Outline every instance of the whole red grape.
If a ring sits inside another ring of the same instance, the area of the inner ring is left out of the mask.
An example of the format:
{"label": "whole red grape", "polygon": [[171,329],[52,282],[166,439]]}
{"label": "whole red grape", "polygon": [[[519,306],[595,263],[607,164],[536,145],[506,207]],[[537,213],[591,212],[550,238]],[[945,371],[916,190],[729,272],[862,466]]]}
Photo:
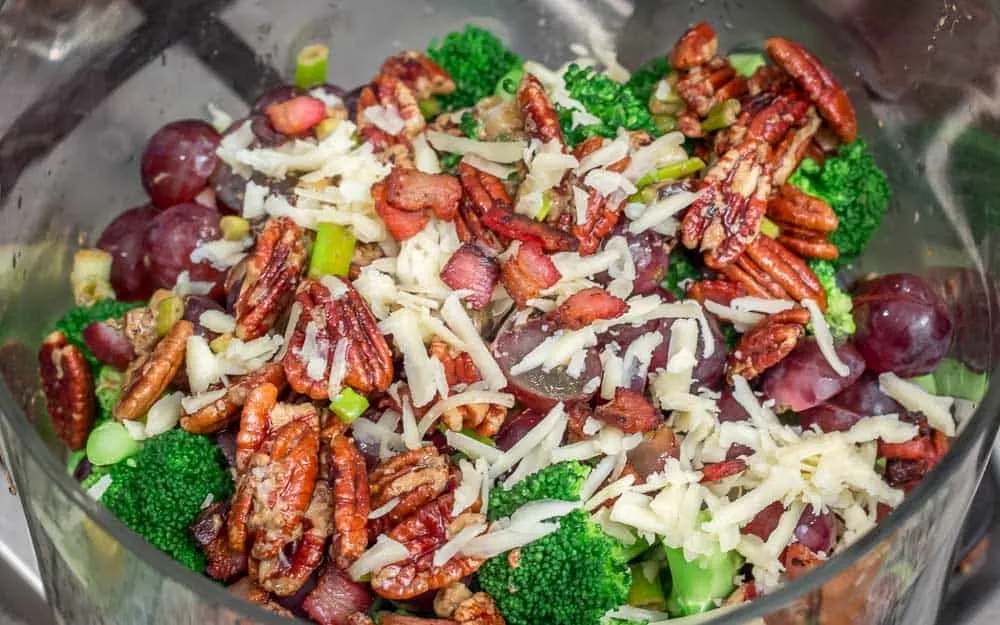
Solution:
{"label": "whole red grape", "polygon": [[149,279],[144,262],[143,242],[147,229],[158,212],[152,205],[146,205],[129,209],[119,215],[107,226],[97,241],[96,246],[112,255],[111,283],[118,299],[125,301],[134,301],[147,300],[155,289],[155,285]]}
{"label": "whole red grape", "polygon": [[220,216],[216,210],[194,203],[178,204],[159,213],[150,224],[143,241],[145,266],[151,281],[155,288],[171,289],[176,284],[178,275],[187,270],[191,281],[210,282],[215,285],[210,295],[217,299],[224,295],[222,284],[225,278],[225,271],[213,266],[207,261],[192,263],[191,254],[200,243],[221,239]]}
{"label": "whole red grape", "polygon": [[216,151],[221,137],[210,124],[199,120],[180,120],[168,124],[159,129],[149,140],[141,159],[140,168],[142,183],[155,206],[162,209],[178,204],[192,201],[206,185],[218,162]]}

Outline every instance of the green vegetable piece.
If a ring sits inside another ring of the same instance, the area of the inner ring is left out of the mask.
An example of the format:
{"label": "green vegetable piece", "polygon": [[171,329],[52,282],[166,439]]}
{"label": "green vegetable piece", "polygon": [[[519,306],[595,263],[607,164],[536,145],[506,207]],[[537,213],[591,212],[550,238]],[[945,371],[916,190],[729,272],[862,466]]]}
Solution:
{"label": "green vegetable piece", "polygon": [[574,145],[590,137],[599,136],[610,138],[616,137],[619,128],[623,127],[628,130],[644,130],[652,134],[657,134],[645,101],[641,101],[624,85],[616,82],[604,75],[596,73],[593,68],[570,64],[563,75],[565,86],[571,97],[579,101],[589,113],[600,119],[602,123],[577,126],[572,121],[572,109],[556,104],[556,109],[562,129],[568,143]]}
{"label": "green vegetable piece", "polygon": [[513,99],[516,95],[519,86],[523,78],[524,70],[522,65],[517,65],[512,68],[498,80],[494,93],[498,96],[505,100]]}
{"label": "green vegetable piece", "polygon": [[670,73],[671,68],[665,57],[656,57],[647,62],[631,75],[626,87],[639,102],[647,103],[654,92],[659,81]]}
{"label": "green vegetable piece", "polygon": [[953,358],[944,358],[932,374],[936,389],[928,392],[941,395],[955,397],[975,402],[981,401],[985,394],[989,380],[988,374],[975,372],[959,361]]}
{"label": "green vegetable piece", "polygon": [[[658,562],[650,561],[645,561],[632,564],[629,567],[631,572],[632,582],[626,604],[640,608],[661,611],[665,611],[667,606],[667,599],[663,589],[663,585],[660,575],[660,566]],[[652,573],[652,579],[646,576]]]}
{"label": "green vegetable piece", "polygon": [[919,386],[927,392],[934,395],[938,394],[934,372],[920,376],[910,378],[909,381]]}
{"label": "green vegetable piece", "polygon": [[369,402],[365,396],[358,393],[349,387],[344,387],[331,402],[330,407],[332,411],[336,414],[341,421],[347,424],[351,424],[367,410],[369,406]]}
{"label": "green vegetable piece", "polygon": [[665,134],[674,130],[677,128],[677,120],[673,115],[661,114],[652,116],[653,123],[660,135]]}
{"label": "green vegetable piece", "polygon": [[742,335],[738,332],[732,323],[720,323],[720,329],[728,349],[731,350],[735,349]]}
{"label": "green vegetable piece", "polygon": [[753,75],[757,69],[767,64],[766,58],[761,53],[734,53],[729,55],[729,60],[735,72],[739,75],[745,77],[749,77]]}
{"label": "green vegetable piece", "polygon": [[91,487],[105,475],[109,474],[111,470],[111,466],[104,466],[92,465],[91,472],[79,483],[82,489],[87,490]]}
{"label": "green vegetable piece", "polygon": [[315,242],[313,246],[308,275],[312,278],[318,278],[325,275],[333,275],[344,277],[348,275],[356,241],[354,235],[344,226],[327,222],[318,224]]}
{"label": "green vegetable piece", "polygon": [[701,122],[701,126],[704,131],[708,133],[723,129],[733,125],[736,121],[741,109],[739,101],[735,99],[727,99],[713,106],[710,110],[705,120]]}
{"label": "green vegetable piece", "polygon": [[465,136],[471,139],[477,139],[480,123],[472,113],[467,112],[462,115],[459,124],[459,129]]}
{"label": "green vegetable piece", "polygon": [[719,549],[709,554],[700,555],[692,561],[686,560],[682,548],[664,547],[670,572],[672,584],[667,606],[668,613],[676,617],[687,616],[712,610],[735,589],[734,578],[744,563],[743,557],[734,550],[723,552]]}
{"label": "green vegetable piece", "polygon": [[[835,338],[842,338],[852,335],[856,330],[856,325],[852,313],[853,303],[851,297],[838,286],[836,276],[836,268],[830,261],[814,260],[808,262],[809,266],[817,276],[827,296],[827,309],[823,315],[830,328],[831,332]],[[812,332],[812,323],[807,325],[807,331]]]}
{"label": "green vegetable piece", "polygon": [[169,333],[173,327],[183,316],[185,306],[182,298],[178,296],[170,296],[161,300],[157,307],[157,334],[161,337]]}
{"label": "green vegetable piece", "polygon": [[86,454],[91,463],[95,465],[112,465],[138,453],[143,448],[140,443],[132,439],[124,425],[114,421],[107,421],[96,427],[89,435],[86,445]]}
{"label": "green vegetable piece", "polygon": [[120,317],[133,308],[140,307],[144,303],[124,302],[106,299],[89,306],[80,306],[72,308],[56,322],[55,329],[63,332],[66,336],[68,341],[80,349],[91,366],[96,368],[100,363],[87,347],[82,338],[83,330],[92,323]]}
{"label": "green vegetable piece", "polygon": [[210,437],[192,434],[178,428],[164,433],[146,442],[141,452],[131,459],[112,465],[110,472],[112,482],[101,501],[111,513],[138,534],[185,566],[200,573],[205,570],[205,557],[190,535],[188,528],[211,495],[211,500],[224,501],[233,494],[233,480],[220,450]]}
{"label": "green vegetable piece", "polygon": [[472,106],[482,99],[494,93],[498,83],[513,67],[522,65],[522,59],[505,47],[502,41],[492,33],[478,26],[467,25],[464,30],[450,33],[440,42],[436,39],[432,40],[427,50],[428,56],[440,65],[455,80],[456,88],[452,94],[439,96],[443,111],[451,111]]}
{"label": "green vegetable piece", "polygon": [[68,475],[72,476],[82,461],[86,456],[86,449],[71,452],[67,457],[66,468]]}
{"label": "green vegetable piece", "polygon": [[456,153],[445,153],[438,158],[443,171],[450,173],[453,173],[457,168],[462,159],[463,155]]}
{"label": "green vegetable piece", "polygon": [[295,79],[295,84],[302,88],[310,88],[325,83],[328,70],[329,50],[327,45],[317,43],[305,46],[298,54],[296,58]]}
{"label": "green vegetable piece", "polygon": [[535,216],[536,221],[544,221],[551,209],[552,203],[551,192],[547,190],[543,192],[542,197],[541,205],[538,212]]}
{"label": "green vegetable piece", "polygon": [[838,249],[841,255],[837,265],[846,264],[862,252],[879,226],[890,202],[891,193],[885,174],[877,165],[864,139],[857,139],[853,143],[841,147],[837,155],[829,158],[821,165],[810,159],[805,159],[788,181],[808,194],[821,198],[831,205],[839,220],[839,226],[830,236],[830,240]]}
{"label": "green vegetable piece", "polygon": [[763,217],[760,228],[760,233],[771,238],[777,238],[780,234],[780,229],[778,225],[767,217]]}
{"label": "green vegetable piece", "polygon": [[442,109],[440,101],[432,96],[427,98],[423,99],[418,102],[418,106],[422,114],[425,119],[432,119],[436,117],[440,114]]}
{"label": "green vegetable piece", "polygon": [[220,228],[223,234],[223,238],[228,241],[241,241],[250,234],[250,224],[248,220],[242,217],[234,215],[225,215],[220,220]]}
{"label": "green vegetable piece", "polygon": [[643,175],[636,183],[637,188],[641,190],[654,183],[679,179],[688,176],[697,172],[704,168],[705,164],[703,160],[696,157],[692,157],[660,168],[653,172]]}
{"label": "green vegetable piece", "polygon": [[105,365],[100,367],[95,384],[95,393],[99,410],[97,425],[111,419],[113,408],[120,398],[124,383],[124,374],[111,366]]}
{"label": "green vegetable piece", "polygon": [[686,298],[686,289],[680,285],[687,281],[696,281],[702,279],[702,272],[692,260],[692,254],[678,245],[671,253],[666,278],[662,285],[674,294],[677,298],[682,299]]}
{"label": "green vegetable piece", "polygon": [[508,490],[498,486],[490,490],[488,516],[490,521],[509,516],[520,507],[531,501],[542,499],[549,499],[565,501],[573,501],[578,498],[579,490],[590,471],[589,467],[575,461],[569,461],[552,465],[543,470],[528,476]]}

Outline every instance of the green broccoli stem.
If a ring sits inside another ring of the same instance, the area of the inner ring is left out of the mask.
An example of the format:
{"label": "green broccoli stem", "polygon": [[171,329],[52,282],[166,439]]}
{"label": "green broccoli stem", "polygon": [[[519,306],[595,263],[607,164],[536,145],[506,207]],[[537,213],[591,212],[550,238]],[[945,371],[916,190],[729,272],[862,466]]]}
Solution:
{"label": "green broccoli stem", "polygon": [[734,550],[723,552],[719,549],[709,554],[700,555],[692,561],[687,561],[682,548],[664,547],[672,582],[671,590],[666,609],[675,617],[697,614],[716,608],[735,588],[734,579],[745,560]]}
{"label": "green broccoli stem", "polygon": [[666,610],[667,600],[660,574],[660,566],[658,562],[649,561],[647,562],[640,562],[630,565],[632,581],[627,600],[627,604],[635,607],[660,611]]}
{"label": "green broccoli stem", "polygon": [[734,99],[728,99],[713,106],[710,110],[705,120],[701,121],[701,126],[702,130],[708,133],[723,129],[735,124],[740,112],[741,108],[739,101]]}
{"label": "green broccoli stem", "polygon": [[934,394],[959,398],[975,402],[981,401],[986,392],[989,381],[989,374],[975,372],[958,360],[950,357],[942,360],[930,375],[932,382],[930,389],[925,389]]}
{"label": "green broccoli stem", "polygon": [[296,58],[295,79],[295,85],[304,88],[310,88],[325,83],[328,69],[329,50],[327,46],[319,43],[306,46],[299,52]]}
{"label": "green broccoli stem", "polygon": [[309,276],[313,278],[318,278],[325,275],[333,275],[344,277],[348,275],[356,241],[354,235],[346,227],[333,223],[326,222],[318,224],[316,238],[310,259]]}
{"label": "green broccoli stem", "polygon": [[758,68],[767,64],[767,61],[763,55],[759,53],[734,53],[729,55],[728,59],[735,72],[739,75],[745,77],[749,77],[753,75]]}
{"label": "green broccoli stem", "polygon": [[98,426],[90,433],[86,445],[86,454],[92,464],[102,466],[115,464],[140,452],[142,448],[141,444],[132,439],[124,425],[114,421],[107,421]]}

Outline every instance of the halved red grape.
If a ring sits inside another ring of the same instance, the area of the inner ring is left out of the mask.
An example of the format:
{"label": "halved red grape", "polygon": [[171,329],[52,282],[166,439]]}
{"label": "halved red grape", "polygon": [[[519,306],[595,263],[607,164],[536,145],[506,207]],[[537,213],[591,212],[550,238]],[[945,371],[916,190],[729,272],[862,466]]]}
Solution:
{"label": "halved red grape", "polygon": [[645,478],[652,474],[662,472],[669,458],[679,458],[680,446],[677,437],[672,428],[663,425],[645,436],[643,442],[627,453],[628,461],[641,478]]}
{"label": "halved red grape", "polygon": [[1000,353],[1000,332],[990,332],[990,307],[1000,305],[1000,293],[992,282],[986,283],[974,270],[960,267],[942,267],[928,270],[927,281],[947,306],[953,323],[954,339],[950,355],[978,373],[989,369],[991,354]]}
{"label": "halved red grape", "polygon": [[597,390],[584,390],[594,378],[601,378],[601,369],[599,358],[595,349],[588,349],[582,373],[577,377],[570,376],[563,365],[544,372],[541,367],[516,375],[510,374],[510,369],[558,329],[555,324],[539,317],[520,326],[511,326],[500,331],[492,344],[491,351],[507,377],[511,390],[518,399],[527,406],[542,411],[547,411],[558,402],[579,401],[588,401]]}
{"label": "halved red grape", "polygon": [[795,529],[794,534],[798,541],[816,553],[823,553],[829,555],[836,543],[840,530],[840,523],[836,516],[829,510],[820,514],[816,514],[812,506],[808,504],[799,519]]}
{"label": "halved red grape", "polygon": [[178,275],[187,270],[191,281],[210,282],[215,285],[210,295],[217,299],[224,295],[222,284],[225,277],[225,272],[212,266],[207,260],[196,264],[191,261],[191,253],[201,243],[221,238],[220,216],[217,211],[198,204],[188,203],[174,206],[162,212],[153,219],[144,238],[145,265],[152,284],[157,288],[171,289],[176,283]]}
{"label": "halved red grape", "polygon": [[825,432],[844,431],[849,429],[863,417],[894,413],[902,415],[905,411],[897,402],[880,391],[877,375],[871,372],[866,372],[852,385],[824,403],[800,413],[800,424],[804,430],[816,427]]}
{"label": "halved red grape", "polygon": [[194,325],[196,333],[201,336],[214,336],[215,334],[202,326],[200,323],[201,314],[207,311],[213,311],[224,312],[223,307],[216,301],[206,296],[200,295],[188,295],[184,301],[184,306],[183,319],[189,321]]}
{"label": "halved red grape", "polygon": [[87,347],[99,361],[122,371],[126,369],[135,356],[133,344],[123,330],[116,329],[104,321],[90,323],[83,331],[82,337]]}
{"label": "halved red grape", "polygon": [[216,150],[221,137],[210,124],[199,120],[180,120],[168,124],[159,129],[150,139],[142,156],[140,167],[142,182],[154,205],[162,209],[178,204],[192,201],[206,185],[217,164]]}
{"label": "halved red grape", "polygon": [[331,625],[349,622],[348,617],[355,613],[367,613],[373,604],[373,596],[369,584],[352,581],[345,572],[337,570],[334,566],[328,566],[320,575],[318,584],[312,593],[302,602],[302,608],[314,622]]}
{"label": "halved red grape", "polygon": [[[610,236],[624,236],[635,264],[636,276],[633,285],[633,294],[648,294],[658,291],[660,284],[666,276],[669,257],[666,240],[664,236],[650,230],[644,232],[637,235],[629,232],[627,220],[622,219]],[[605,285],[611,282],[611,278],[606,272],[599,275],[594,279],[600,284]]]}
{"label": "halved red grape", "polygon": [[855,293],[853,314],[857,327],[854,341],[870,369],[877,372],[891,371],[902,377],[912,377],[930,373],[950,349],[952,336],[952,324],[946,305],[925,280],[913,274],[892,274],[862,282]]}
{"label": "halved red grape", "polygon": [[530,409],[526,409],[512,416],[509,416],[501,427],[494,439],[497,448],[503,451],[507,451],[512,447],[542,420],[546,413],[544,412]]}
{"label": "halved red grape", "polygon": [[146,205],[129,209],[119,215],[107,226],[97,241],[96,246],[110,253],[113,258],[111,274],[111,283],[118,299],[125,301],[134,301],[147,300],[155,289],[148,277],[144,263],[143,241],[148,227],[158,212],[152,205]]}
{"label": "halved red grape", "polygon": [[818,405],[854,383],[865,371],[865,361],[859,352],[849,343],[836,344],[836,352],[849,369],[848,376],[840,376],[830,365],[822,353],[816,340],[811,337],[801,341],[786,358],[765,372],[762,379],[762,390],[765,397],[776,400],[777,411],[790,410],[800,412]]}

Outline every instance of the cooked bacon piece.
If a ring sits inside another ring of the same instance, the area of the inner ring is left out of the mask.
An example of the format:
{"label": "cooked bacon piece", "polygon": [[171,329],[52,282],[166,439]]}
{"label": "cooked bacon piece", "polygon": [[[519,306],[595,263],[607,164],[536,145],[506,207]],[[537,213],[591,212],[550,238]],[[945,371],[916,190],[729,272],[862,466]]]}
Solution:
{"label": "cooked bacon piece", "polygon": [[320,577],[317,586],[303,601],[302,608],[310,618],[321,625],[347,625],[349,616],[358,612],[365,613],[372,607],[373,597],[368,584],[353,581],[343,572],[329,565]]}
{"label": "cooked bacon piece", "polygon": [[417,211],[432,210],[438,218],[449,221],[455,218],[462,195],[462,187],[458,179],[446,174],[427,174],[415,169],[395,167],[387,178],[387,199],[395,208],[405,211]]}
{"label": "cooked bacon piece", "polygon": [[629,433],[654,431],[664,420],[655,407],[642,393],[626,388],[617,388],[612,401],[597,407],[593,414],[595,418]]}
{"label": "cooked bacon piece", "polygon": [[412,211],[402,210],[393,205],[388,199],[387,184],[383,181],[372,186],[371,193],[375,206],[376,211],[383,221],[391,236],[398,241],[403,241],[414,236],[422,230],[430,220],[430,216],[424,211]]}
{"label": "cooked bacon piece", "polygon": [[461,289],[473,291],[471,295],[467,296],[465,300],[473,309],[481,310],[489,304],[494,288],[500,277],[500,269],[496,261],[492,258],[479,246],[475,244],[465,243],[454,253],[442,269],[440,276],[442,281],[450,287],[457,290]]}
{"label": "cooked bacon piece", "polygon": [[501,282],[520,308],[526,306],[528,301],[534,298],[544,289],[552,286],[562,277],[552,261],[544,252],[540,244],[534,241],[520,243],[517,253],[503,264],[501,271]]}
{"label": "cooked bacon piece", "polygon": [[558,229],[546,223],[536,221],[526,216],[517,214],[497,207],[493,207],[482,215],[481,219],[483,224],[498,235],[523,242],[537,242],[546,252],[573,251],[577,250],[579,246],[579,240],[571,234]]}
{"label": "cooked bacon piece", "polygon": [[747,463],[740,458],[714,463],[707,464],[702,467],[702,472],[703,476],[701,482],[704,483],[716,482],[729,477],[739,474],[747,469]]}
{"label": "cooked bacon piece", "polygon": [[577,292],[568,298],[553,314],[556,321],[564,327],[574,330],[582,328],[599,319],[612,319],[624,314],[628,307],[625,301],[612,295],[600,287],[591,287]]}
{"label": "cooked bacon piece", "polygon": [[265,110],[268,119],[276,131],[288,136],[301,136],[324,120],[327,113],[325,104],[320,100],[311,96],[301,95],[286,101],[269,105]]}

